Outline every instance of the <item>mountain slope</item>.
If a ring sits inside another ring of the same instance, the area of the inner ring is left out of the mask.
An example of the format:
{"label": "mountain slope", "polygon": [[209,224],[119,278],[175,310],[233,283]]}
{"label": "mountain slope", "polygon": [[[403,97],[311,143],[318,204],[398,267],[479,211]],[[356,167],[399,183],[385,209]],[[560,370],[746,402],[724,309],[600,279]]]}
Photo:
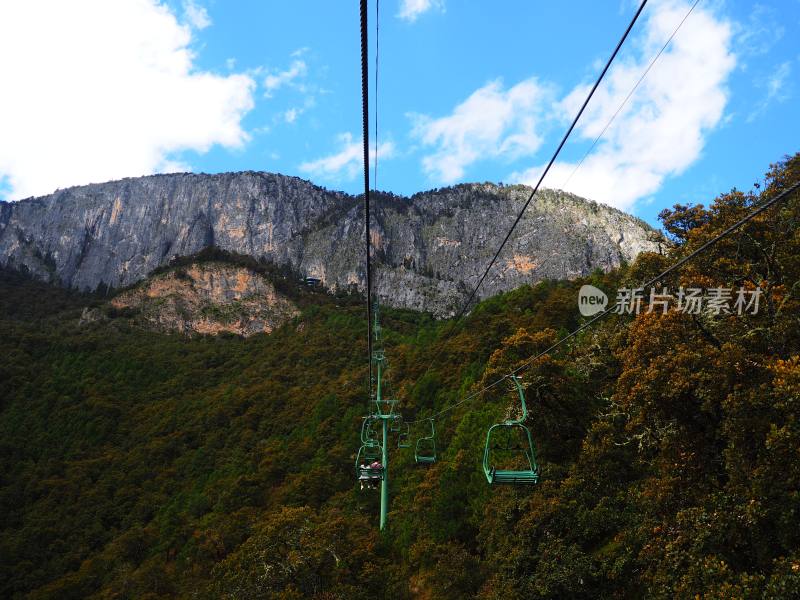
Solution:
{"label": "mountain slope", "polygon": [[[0,204],[0,264],[26,268],[40,278],[83,290],[130,285],[177,256],[191,255],[211,245],[322,279],[323,285],[334,292],[354,286],[363,291],[363,212],[358,198],[321,188],[297,178],[267,173],[245,172],[214,175],[177,174],[137,178],[60,190],[51,196]],[[448,314],[463,301],[530,193],[527,187],[466,184],[404,197],[375,193],[373,235],[376,262],[375,289],[381,300],[389,305]],[[496,268],[480,291],[482,298],[539,280],[572,278],[632,261],[640,251],[657,249],[653,231],[642,222],[616,210],[561,192],[543,190],[529,209]]]}
{"label": "mountain slope", "polygon": [[[667,288],[760,285],[765,294],[758,314],[670,311],[611,316],[523,371],[543,479],[536,487],[488,487],[480,465],[487,427],[513,414],[514,390],[497,384],[437,421],[438,462],[429,466],[414,465],[413,448],[397,450],[392,436],[389,528],[385,536],[377,532],[377,493],[359,491],[353,470],[362,414],[367,411],[364,306],[313,291],[293,297],[302,314],[266,335],[186,337],[142,330],[98,300],[0,272],[0,591],[3,598],[303,598],[326,599],[767,598],[800,598],[800,293],[800,196],[796,193],[664,280]],[[709,206],[664,211],[664,225],[677,244],[666,255],[644,254],[628,267],[575,280],[525,286],[482,302],[457,325],[409,310],[382,310],[382,323],[388,360],[388,392],[406,417],[423,419],[518,368],[581,320],[574,302],[580,285],[588,282],[608,292],[642,282],[686,256],[800,178],[800,154],[774,169],[757,195],[731,191]],[[107,319],[80,325],[82,305],[107,311]]]}

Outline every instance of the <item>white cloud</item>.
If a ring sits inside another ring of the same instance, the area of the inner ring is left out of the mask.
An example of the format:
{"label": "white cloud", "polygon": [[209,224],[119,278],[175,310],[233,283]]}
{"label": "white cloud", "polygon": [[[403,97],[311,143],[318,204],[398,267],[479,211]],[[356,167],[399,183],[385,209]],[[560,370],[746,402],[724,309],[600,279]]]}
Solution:
{"label": "white cloud", "polygon": [[785,61],[765,78],[761,81],[757,82],[757,86],[766,89],[764,96],[758,103],[755,108],[748,116],[746,120],[749,123],[754,121],[766,111],[773,102],[783,102],[791,96],[790,92],[786,90],[786,85],[791,73],[791,61]]}
{"label": "white cloud", "polygon": [[314,83],[308,81],[309,67],[308,63],[300,57],[309,53],[310,49],[306,47],[301,47],[290,53],[292,60],[290,66],[283,70],[274,70],[266,75],[263,82],[265,98],[273,98],[278,90],[285,88],[284,92],[291,91],[295,97],[302,95],[302,103],[294,102],[295,106],[283,107],[273,115],[273,124],[284,122],[290,124],[295,124],[300,116],[317,104],[315,94],[324,92]]}
{"label": "white cloud", "polygon": [[[343,133],[338,136],[338,141],[341,147],[339,151],[331,155],[315,160],[302,163],[299,167],[300,171],[307,173],[315,177],[334,181],[353,180],[363,169],[363,138],[355,141],[351,133]],[[379,144],[377,155],[382,160],[392,158],[395,154],[395,146],[390,140]],[[370,146],[370,163],[373,164],[375,159],[375,148]]]}
{"label": "white cloud", "polygon": [[303,78],[307,72],[307,66],[304,60],[297,59],[293,61],[288,69],[269,74],[264,81],[265,97],[272,97],[275,91],[287,85],[297,85],[296,80]]}
{"label": "white cloud", "polygon": [[768,94],[770,98],[780,97],[785,83],[791,72],[791,61],[787,61],[782,63],[773,75],[769,79],[767,84]]}
{"label": "white cloud", "polygon": [[451,183],[463,177],[466,168],[475,162],[488,157],[512,159],[532,155],[541,146],[542,139],[539,129],[545,118],[543,111],[551,103],[551,92],[549,88],[541,85],[534,79],[528,79],[504,91],[500,80],[489,82],[456,107],[451,115],[435,119],[425,115],[409,114],[414,123],[412,135],[420,140],[423,146],[434,147],[433,153],[425,156],[422,161],[425,172],[434,178],[445,183]]}
{"label": "white cloud", "polygon": [[191,165],[183,161],[177,160],[165,160],[160,164],[160,168],[159,170],[165,173],[170,173],[189,172],[192,170]]}
{"label": "white cloud", "polygon": [[0,177],[7,176],[12,198],[52,192],[55,188],[151,173],[175,167],[174,153],[187,150],[205,152],[217,143],[230,148],[240,147],[249,139],[240,121],[253,106],[254,80],[240,73],[223,76],[197,70],[193,64],[191,28],[180,24],[171,10],[153,0],[87,0],[77,3],[54,0],[21,0],[0,2],[0,79],[4,87],[0,99]]}
{"label": "white cloud", "polygon": [[212,24],[212,22],[205,7],[200,6],[193,0],[184,0],[182,5],[184,13],[185,19],[190,26],[198,30],[201,30],[206,28]]}
{"label": "white cloud", "polygon": [[758,56],[766,54],[781,40],[785,33],[785,28],[782,23],[779,11],[772,7],[757,3],[755,3],[748,17],[747,23],[737,23],[733,24],[736,46],[739,53],[748,56]]}
{"label": "white cloud", "polygon": [[317,104],[314,96],[307,96],[301,105],[291,107],[274,115],[273,120],[275,124],[282,122],[289,124],[293,124],[297,122],[298,118]]}
{"label": "white cloud", "polygon": [[[568,191],[628,210],[638,200],[655,192],[666,177],[681,173],[700,157],[707,133],[721,122],[728,97],[726,82],[736,63],[732,50],[732,24],[716,17],[712,12],[697,8],[691,15],[594,150],[566,186]],[[586,140],[593,140],[601,131],[658,50],[687,12],[689,6],[685,2],[667,1],[655,5],[645,24],[645,32],[634,42],[636,57],[616,64],[593,98],[575,132]],[[543,183],[549,187],[563,187],[576,165],[557,161]],[[576,87],[560,105],[564,117],[573,117],[589,90],[589,84]],[[542,165],[511,176],[512,180],[533,184],[542,172]]]}
{"label": "white cloud", "polygon": [[444,4],[444,0],[401,0],[399,10],[397,17],[408,22],[412,23],[421,15],[429,10],[434,9],[444,12],[445,8]]}
{"label": "white cloud", "polygon": [[300,111],[300,110],[296,108],[292,108],[285,111],[284,116],[285,121],[290,124],[295,122]]}

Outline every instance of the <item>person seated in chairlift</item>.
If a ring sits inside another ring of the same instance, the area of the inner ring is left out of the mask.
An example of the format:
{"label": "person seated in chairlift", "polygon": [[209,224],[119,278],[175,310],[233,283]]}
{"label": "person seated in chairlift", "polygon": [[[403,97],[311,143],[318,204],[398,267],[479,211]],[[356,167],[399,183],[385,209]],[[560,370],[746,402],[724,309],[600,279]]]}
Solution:
{"label": "person seated in chairlift", "polygon": [[381,475],[382,463],[376,460],[369,465],[369,469],[374,472],[369,476],[369,480],[368,484],[370,488],[374,489],[378,487],[378,483],[381,479]]}
{"label": "person seated in chairlift", "polygon": [[360,474],[359,476],[360,488],[363,492],[365,485],[370,485],[369,477],[366,473],[366,470],[370,468],[365,462],[359,465]]}

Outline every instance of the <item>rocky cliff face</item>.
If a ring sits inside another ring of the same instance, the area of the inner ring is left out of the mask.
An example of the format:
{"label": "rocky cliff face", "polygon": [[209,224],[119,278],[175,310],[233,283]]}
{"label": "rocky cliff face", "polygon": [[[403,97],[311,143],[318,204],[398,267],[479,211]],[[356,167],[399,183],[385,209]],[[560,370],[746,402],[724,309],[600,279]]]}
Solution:
{"label": "rocky cliff face", "polygon": [[[60,190],[50,196],[0,204],[0,264],[26,268],[41,278],[79,289],[126,286],[144,278],[152,270],[178,256],[193,254],[211,245],[272,262],[321,279],[325,288],[336,290],[353,286],[364,290],[363,209],[359,197],[329,191],[297,178],[260,172],[212,174],[181,174],[150,176]],[[450,314],[468,295],[531,191],[528,187],[465,184],[417,194],[409,198],[377,193],[374,198],[373,245],[376,259],[375,290],[382,301],[394,306],[428,310],[440,315]],[[606,270],[633,259],[640,251],[655,249],[654,232],[642,222],[619,211],[560,191],[544,190],[537,195],[480,292],[481,298],[546,278],[573,278],[600,268]]]}
{"label": "rocky cliff face", "polygon": [[245,268],[222,264],[203,263],[157,275],[115,296],[111,303],[116,309],[133,309],[136,321],[149,328],[186,334],[215,334],[226,332],[247,336],[257,333],[268,333],[300,313],[294,303],[277,292],[272,284],[261,275]]}

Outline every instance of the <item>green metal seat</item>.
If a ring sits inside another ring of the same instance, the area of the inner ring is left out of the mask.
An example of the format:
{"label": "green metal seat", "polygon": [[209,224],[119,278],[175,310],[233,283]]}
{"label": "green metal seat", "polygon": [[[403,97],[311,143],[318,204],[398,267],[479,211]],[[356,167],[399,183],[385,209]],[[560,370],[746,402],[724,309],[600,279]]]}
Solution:
{"label": "green metal seat", "polygon": [[491,470],[491,476],[490,483],[495,484],[529,485],[538,483],[539,477],[538,472],[528,471]]}
{"label": "green metal seat", "polygon": [[[530,431],[524,424],[528,415],[524,392],[517,376],[511,376],[517,389],[522,408],[522,413],[520,419],[511,419],[494,425],[488,429],[483,460],[483,468],[488,484],[531,485],[539,482],[539,471],[535,455],[535,449]],[[492,451],[497,449],[524,454],[524,468],[515,469],[507,468],[499,469],[494,463]],[[501,431],[506,431],[508,440],[516,433],[518,437],[522,436],[522,445],[511,446],[509,442],[504,446],[492,442],[499,436]]]}
{"label": "green metal seat", "polygon": [[415,462],[419,464],[430,464],[436,462],[436,455],[435,432],[434,423],[433,419],[429,419],[430,427],[431,428],[430,435],[423,437],[417,440],[415,448]]}

